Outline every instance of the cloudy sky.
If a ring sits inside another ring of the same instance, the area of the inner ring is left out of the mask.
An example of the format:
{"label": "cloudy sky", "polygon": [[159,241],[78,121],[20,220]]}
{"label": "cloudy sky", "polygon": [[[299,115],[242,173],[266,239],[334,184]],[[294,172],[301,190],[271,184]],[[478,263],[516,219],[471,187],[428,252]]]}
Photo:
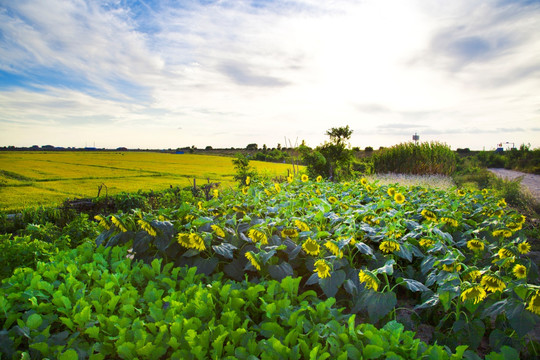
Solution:
{"label": "cloudy sky", "polygon": [[453,148],[492,149],[501,141],[540,147],[540,1],[402,0],[331,1],[311,0],[255,0],[251,1],[169,0],[0,0],[0,146],[25,146],[38,145],[148,148],[173,148],[186,146],[243,147],[250,143],[274,147],[288,139],[314,146],[326,140],[325,131],[332,127],[349,125],[354,131],[351,146],[388,146],[410,140],[416,131],[423,141],[442,141]]}

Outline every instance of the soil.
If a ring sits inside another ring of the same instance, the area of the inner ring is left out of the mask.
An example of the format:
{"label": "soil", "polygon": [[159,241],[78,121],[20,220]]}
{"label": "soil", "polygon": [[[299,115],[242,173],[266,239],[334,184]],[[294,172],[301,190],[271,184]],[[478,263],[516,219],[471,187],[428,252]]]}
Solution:
{"label": "soil", "polygon": [[517,171],[498,168],[490,168],[488,170],[500,177],[509,180],[513,180],[522,177],[522,181],[521,182],[522,186],[526,188],[532,195],[536,201],[536,202],[540,203],[540,175],[530,174]]}

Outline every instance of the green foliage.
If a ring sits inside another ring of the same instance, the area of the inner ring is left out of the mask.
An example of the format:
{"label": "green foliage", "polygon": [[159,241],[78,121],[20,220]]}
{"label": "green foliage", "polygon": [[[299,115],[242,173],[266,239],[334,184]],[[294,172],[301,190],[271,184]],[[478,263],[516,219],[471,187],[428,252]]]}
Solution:
{"label": "green foliage", "polygon": [[48,261],[52,255],[56,253],[56,247],[51,243],[36,239],[33,239],[29,236],[13,236],[10,234],[0,235],[0,279],[11,276],[16,268],[23,267],[28,267],[35,268],[37,261]]}
{"label": "green foliage", "polygon": [[245,185],[247,177],[254,178],[257,174],[256,170],[250,166],[249,162],[250,162],[249,158],[245,155],[239,152],[233,160],[232,160],[234,167],[236,171],[234,178],[240,185]]}
{"label": "green foliage", "polygon": [[314,177],[321,176],[336,181],[350,178],[352,174],[353,153],[348,143],[353,131],[347,126],[344,127],[332,128],[325,133],[330,137],[330,141],[319,146],[313,150],[305,145],[299,146],[299,151],[302,157],[302,161],[306,165],[309,176]]}
{"label": "green foliage", "polygon": [[[108,246],[132,244],[134,258],[150,263],[157,257],[181,266],[196,266],[198,272],[209,275],[220,274],[235,280],[282,279],[288,276],[302,277],[303,291],[312,290],[337,299],[354,313],[360,313],[372,322],[381,324],[396,317],[396,309],[402,301],[416,306],[413,322],[429,324],[436,328],[438,341],[454,347],[460,344],[467,344],[474,349],[478,346],[477,340],[492,333],[490,316],[485,310],[506,299],[510,308],[517,301],[530,303],[538,283],[538,268],[526,255],[525,218],[507,206],[495,190],[440,190],[369,183],[363,179],[359,182],[337,183],[310,181],[306,178],[298,178],[286,183],[253,182],[245,192],[234,191],[220,193],[219,197],[195,204],[186,203],[165,213],[117,214],[106,218],[109,227],[98,238],[98,243]],[[505,311],[497,315],[498,328],[514,347],[522,346],[517,327],[538,322],[537,316],[522,306],[518,312]],[[473,307],[463,294],[472,286],[479,286],[486,291],[480,277],[469,278],[467,274],[475,268],[482,274],[493,274],[505,284],[501,291],[487,291]],[[517,278],[513,271],[517,264],[525,268],[526,278]],[[471,248],[473,239],[482,250]],[[494,341],[492,346],[497,349],[504,344]],[[465,316],[470,320],[465,325],[462,320]],[[140,224],[141,217],[149,226]],[[517,288],[524,291],[518,296]]]}
{"label": "green foliage", "polygon": [[501,152],[487,151],[479,152],[476,156],[481,166],[491,168],[504,168],[517,170],[535,174],[540,174],[540,149],[531,150],[529,145],[522,144],[519,148]]}
{"label": "green foliage", "polygon": [[426,142],[418,144],[411,142],[397,145],[392,147],[383,149],[373,156],[374,167],[375,173],[386,173],[391,172],[395,173],[408,174],[428,175],[435,174],[448,175],[452,174],[456,167],[456,156],[447,145],[436,142]]}
{"label": "green foliage", "polygon": [[[93,249],[88,243],[76,249],[60,253],[49,263],[40,263],[36,270],[20,269],[10,278],[4,281],[0,290],[0,353],[3,359],[40,358],[76,359],[80,358],[163,359],[175,358],[190,359],[302,359],[355,358],[376,359],[381,357],[407,359],[429,358],[446,359],[460,359],[464,355],[474,355],[462,345],[453,352],[441,345],[428,345],[415,338],[413,332],[404,330],[404,326],[392,320],[380,329],[370,324],[356,324],[355,316],[347,315],[335,307],[335,299],[320,300],[314,291],[299,293],[300,279],[287,277],[280,281],[263,281],[258,284],[223,280],[218,277],[208,278],[195,274],[195,268],[175,268],[156,259],[149,265],[131,261],[126,247]],[[497,359],[516,354],[515,350],[504,346],[499,353],[492,353],[486,358]]]}

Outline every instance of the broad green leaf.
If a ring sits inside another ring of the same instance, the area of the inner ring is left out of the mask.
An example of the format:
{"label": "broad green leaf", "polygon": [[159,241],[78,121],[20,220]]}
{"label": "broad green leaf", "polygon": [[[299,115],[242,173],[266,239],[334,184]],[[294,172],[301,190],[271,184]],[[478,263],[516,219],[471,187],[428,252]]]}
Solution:
{"label": "broad green leaf", "polygon": [[409,244],[405,243],[403,243],[400,247],[400,249],[396,252],[394,253],[398,256],[409,261],[410,262],[412,262],[413,257],[412,256],[412,252],[411,252]]}
{"label": "broad green leaf", "polygon": [[528,332],[532,330],[536,324],[535,315],[529,311],[525,309],[525,305],[521,302],[511,298],[506,307],[506,313],[510,324],[512,328],[516,331],[517,335],[521,337],[525,336]]}
{"label": "broad green leaf", "polygon": [[374,273],[377,274],[386,273],[384,274],[392,275],[394,270],[393,269],[393,265],[395,264],[395,260],[391,259],[386,262],[385,265],[379,268],[374,270]]}
{"label": "broad green leaf", "polygon": [[35,313],[31,315],[27,318],[26,325],[29,329],[33,330],[36,330],[43,322],[43,321],[42,317],[38,314]]}
{"label": "broad green leaf", "polygon": [[355,245],[358,250],[363,254],[364,254],[371,256],[374,260],[375,258],[375,257],[373,253],[373,250],[366,244],[362,242],[357,242]]}
{"label": "broad green leaf", "polygon": [[414,292],[420,292],[431,291],[430,289],[420,282],[416,280],[404,278],[400,278],[397,280],[401,279],[403,281],[399,284],[403,285],[410,290]]}
{"label": "broad green leaf", "polygon": [[380,357],[384,352],[384,350],[382,347],[370,344],[369,344],[364,347],[363,351],[363,355],[365,359],[376,359]]}
{"label": "broad green leaf", "polygon": [[281,262],[280,264],[276,265],[271,265],[268,267],[268,271],[271,277],[276,280],[281,280],[288,276],[293,276],[293,270],[289,263],[285,262]]}
{"label": "broad green leaf", "polygon": [[390,292],[381,293],[374,291],[367,291],[363,297],[363,299],[367,306],[369,316],[371,322],[375,323],[381,319],[393,310],[397,303],[396,293]]}
{"label": "broad green leaf", "polygon": [[219,255],[223,256],[227,259],[233,259],[234,257],[234,251],[238,248],[228,243],[220,243],[222,244],[214,245],[212,246],[213,250]]}
{"label": "broad green leaf", "polygon": [[338,291],[340,286],[342,285],[345,280],[346,276],[345,271],[341,270],[331,272],[331,276],[323,279],[319,279],[319,284],[327,297],[331,297],[335,296]]}
{"label": "broad green leaf", "polygon": [[72,349],[69,349],[63,353],[59,355],[58,359],[61,360],[78,360],[79,358],[79,357],[76,351]]}
{"label": "broad green leaf", "polygon": [[194,262],[194,266],[197,267],[197,274],[204,274],[208,276],[212,274],[214,271],[216,267],[220,260],[216,257],[206,258],[207,259],[203,258],[197,257]]}

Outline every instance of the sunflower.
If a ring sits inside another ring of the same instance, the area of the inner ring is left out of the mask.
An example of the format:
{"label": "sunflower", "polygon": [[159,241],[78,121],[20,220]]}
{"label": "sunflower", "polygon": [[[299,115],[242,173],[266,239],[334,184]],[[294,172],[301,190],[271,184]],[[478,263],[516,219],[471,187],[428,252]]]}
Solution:
{"label": "sunflower", "polygon": [[498,207],[506,207],[507,205],[506,201],[504,200],[506,199],[501,199],[497,204]]}
{"label": "sunflower", "polygon": [[119,229],[123,232],[127,232],[128,231],[126,227],[122,221],[118,218],[114,216],[112,216],[111,219],[112,223]]}
{"label": "sunflower", "polygon": [[203,209],[203,205],[202,201],[199,201],[197,204],[199,210],[203,210],[204,208]]}
{"label": "sunflower", "polygon": [[461,271],[462,267],[461,264],[455,263],[456,262],[449,264],[444,264],[442,265],[442,269],[447,272],[457,272]]}
{"label": "sunflower", "polygon": [[526,241],[521,243],[520,242],[517,246],[518,250],[521,254],[526,254],[530,251],[531,247],[531,245]]}
{"label": "sunflower", "polygon": [[264,189],[264,191],[267,196],[271,196],[272,195],[270,191],[268,189]]}
{"label": "sunflower", "polygon": [[428,248],[429,247],[433,246],[435,243],[434,239],[422,238],[419,243],[420,245],[420,246]]}
{"label": "sunflower", "polygon": [[150,236],[155,236],[157,235],[156,231],[152,226],[151,224],[146,221],[142,219],[140,219],[137,221],[141,228],[142,229],[147,232]]}
{"label": "sunflower", "polygon": [[485,188],[481,190],[481,194],[485,196],[489,193],[488,189],[485,189]]}
{"label": "sunflower", "polygon": [[246,186],[242,188],[242,193],[245,195],[249,194],[248,193],[248,187]]}
{"label": "sunflower", "polygon": [[523,225],[525,223],[526,219],[527,218],[523,215],[520,215],[519,221],[518,219],[517,222]]}
{"label": "sunflower", "polygon": [[304,232],[305,231],[309,231],[310,229],[308,225],[302,221],[297,219],[297,220],[294,221],[295,226],[300,229],[300,231]]}
{"label": "sunflower", "polygon": [[309,179],[308,175],[304,174],[301,176],[301,181],[303,182],[307,182]]}
{"label": "sunflower", "polygon": [[516,278],[521,279],[526,278],[527,274],[527,270],[525,266],[518,264],[516,264],[513,269],[512,271]]}
{"label": "sunflower", "polygon": [[218,189],[214,189],[212,192],[214,198],[218,198],[219,194],[219,190]]}
{"label": "sunflower", "polygon": [[253,253],[249,251],[245,253],[245,257],[249,260],[252,266],[259,271],[261,270],[261,266],[260,265],[256,259]]}
{"label": "sunflower", "polygon": [[481,241],[478,239],[472,239],[467,242],[467,247],[471,250],[476,252],[477,251],[483,251],[485,246],[485,244]]}
{"label": "sunflower", "polygon": [[188,233],[179,233],[177,236],[177,242],[181,245],[186,248],[190,248],[191,246],[190,242],[189,235]]}
{"label": "sunflower", "polygon": [[466,194],[467,193],[463,190],[459,189],[458,191],[457,189],[457,195],[461,197],[465,196]]}
{"label": "sunflower", "polygon": [[484,276],[483,274],[481,281],[481,285],[488,291],[493,292],[505,290],[506,286],[502,280],[497,276],[489,274],[485,274]]}
{"label": "sunflower", "polygon": [[310,238],[308,238],[302,245],[302,249],[309,255],[313,256],[317,256],[320,252],[320,247],[318,243]]}
{"label": "sunflower", "polygon": [[317,175],[316,182],[321,182],[322,180],[322,176],[318,175],[320,176],[318,176]]}
{"label": "sunflower", "polygon": [[537,291],[535,295],[533,295],[531,299],[529,305],[528,303],[527,310],[528,310],[538,315],[540,315],[540,291]]}
{"label": "sunflower", "polygon": [[472,281],[476,281],[477,278],[481,277],[481,273],[480,271],[476,269],[472,269],[472,270],[466,272],[463,277],[466,278],[470,279]]}
{"label": "sunflower", "polygon": [[437,221],[437,217],[436,214],[429,210],[425,209],[423,210],[422,210],[421,214],[426,220],[433,221]]}
{"label": "sunflower", "polygon": [[443,217],[442,216],[441,221],[449,226],[456,227],[458,227],[458,223],[455,219],[448,217]]}
{"label": "sunflower", "polygon": [[506,224],[506,227],[510,229],[513,233],[514,232],[518,231],[522,229],[522,225],[523,224],[514,222],[510,222]]}
{"label": "sunflower", "polygon": [[368,192],[372,192],[373,191],[373,187],[369,185],[366,185],[365,187]]}
{"label": "sunflower", "polygon": [[364,284],[367,289],[372,289],[377,292],[379,284],[379,280],[377,278],[372,272],[368,271],[360,270],[359,273],[359,281]]}
{"label": "sunflower", "polygon": [[318,189],[316,189],[316,194],[320,196],[322,195],[321,191]]}
{"label": "sunflower", "polygon": [[498,250],[498,255],[500,259],[504,259],[506,258],[513,257],[514,255],[514,253],[510,250],[506,248],[502,248]]}
{"label": "sunflower", "polygon": [[248,232],[248,237],[254,242],[259,242],[263,245],[268,245],[268,240],[266,234],[265,234],[261,231],[257,229],[250,229]]}
{"label": "sunflower", "polygon": [[387,193],[390,197],[394,197],[396,193],[396,192],[395,188],[391,187],[389,189],[388,187]]}
{"label": "sunflower", "polygon": [[364,186],[368,184],[367,180],[365,178],[361,178],[360,182],[362,186],[363,185]]}
{"label": "sunflower", "polygon": [[287,177],[287,181],[288,183],[292,183],[294,179],[295,178],[291,175]]}
{"label": "sunflower", "polygon": [[195,233],[191,233],[189,237],[191,248],[193,248],[200,251],[204,251],[206,248],[203,240],[201,236]]}
{"label": "sunflower", "polygon": [[319,278],[323,279],[327,277],[330,277],[330,267],[326,261],[321,259],[316,261],[314,265],[315,267],[314,272],[318,273]]}
{"label": "sunflower", "polygon": [[177,237],[177,240],[179,244],[186,248],[191,249],[195,249],[200,251],[204,251],[206,248],[203,240],[201,236],[197,234],[193,233],[179,233]]}
{"label": "sunflower", "polygon": [[336,244],[330,241],[327,241],[324,245],[332,254],[338,258],[342,258],[343,256],[343,254],[339,248]]}
{"label": "sunflower", "polygon": [[390,253],[395,251],[399,251],[400,249],[400,245],[396,241],[390,240],[386,240],[388,241],[384,241],[379,245],[379,249],[384,252],[386,253]]}
{"label": "sunflower", "polygon": [[110,225],[104,217],[100,215],[97,215],[93,218],[98,221],[99,221],[99,225],[108,230],[110,229]]}
{"label": "sunflower", "polygon": [[367,215],[363,217],[362,221],[367,223],[372,226],[376,225],[380,223],[380,220],[375,220],[375,215]]}
{"label": "sunflower", "polygon": [[292,228],[284,228],[281,233],[282,237],[296,238],[299,235],[297,230]]}
{"label": "sunflower", "polygon": [[280,187],[279,183],[274,183],[274,187],[276,191],[277,192],[281,192],[281,185]]}
{"label": "sunflower", "polygon": [[394,200],[397,202],[395,203],[401,204],[405,202],[405,196],[400,193],[395,193],[394,198]]}
{"label": "sunflower", "polygon": [[461,298],[463,302],[470,300],[472,300],[474,304],[480,303],[487,296],[486,292],[482,287],[478,285],[475,285],[471,287],[462,292],[461,297]]}
{"label": "sunflower", "polygon": [[217,225],[211,225],[211,227],[215,234],[219,237],[225,238],[225,232]]}
{"label": "sunflower", "polygon": [[329,202],[332,204],[334,204],[338,202],[338,199],[336,197],[332,196],[331,195],[328,199],[328,203]]}
{"label": "sunflower", "polygon": [[250,185],[251,179],[250,175],[249,177],[248,175],[245,180],[245,184],[248,185]]}

